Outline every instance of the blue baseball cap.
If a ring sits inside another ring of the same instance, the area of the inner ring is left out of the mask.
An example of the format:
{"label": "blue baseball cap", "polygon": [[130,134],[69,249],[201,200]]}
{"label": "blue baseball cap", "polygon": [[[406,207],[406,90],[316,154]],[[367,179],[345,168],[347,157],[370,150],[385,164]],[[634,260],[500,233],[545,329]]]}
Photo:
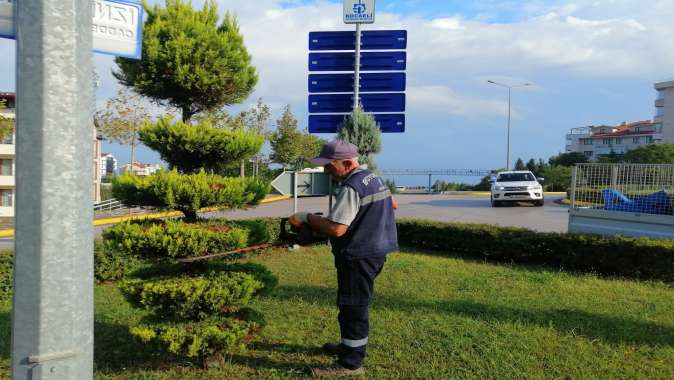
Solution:
{"label": "blue baseball cap", "polygon": [[311,163],[318,166],[323,166],[328,164],[335,160],[340,160],[353,159],[359,156],[358,150],[356,146],[343,140],[336,139],[327,143],[323,146],[319,156],[309,160]]}

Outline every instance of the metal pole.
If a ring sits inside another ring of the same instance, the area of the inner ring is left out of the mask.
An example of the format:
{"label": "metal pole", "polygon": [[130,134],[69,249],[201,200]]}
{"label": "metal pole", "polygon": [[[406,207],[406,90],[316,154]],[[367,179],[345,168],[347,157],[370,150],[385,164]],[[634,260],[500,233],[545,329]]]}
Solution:
{"label": "metal pole", "polygon": [[294,171],[293,174],[293,213],[297,213],[298,211],[298,187],[297,183],[298,179],[298,175],[297,171]]}
{"label": "metal pole", "polygon": [[357,23],[356,26],[356,35],[355,58],[355,64],[354,87],[354,99],[353,110],[356,111],[359,106],[360,79],[361,45],[361,24]]}
{"label": "metal pole", "polygon": [[576,205],[576,192],[577,186],[578,166],[574,166],[572,171],[571,190],[571,209],[574,209]]}
{"label": "metal pole", "polygon": [[511,119],[511,92],[512,88],[508,86],[508,112],[507,133],[507,156],[506,169],[510,171],[510,141]]}
{"label": "metal pole", "polygon": [[91,0],[52,1],[36,0],[21,0],[17,5],[17,104],[16,181],[17,185],[14,287],[12,317],[12,378],[16,380],[52,380],[91,379],[93,375],[93,229],[92,185],[94,132],[93,127],[93,104],[92,9]]}
{"label": "metal pole", "polygon": [[428,192],[431,193],[432,191],[431,187],[432,179],[432,174],[428,174]]}

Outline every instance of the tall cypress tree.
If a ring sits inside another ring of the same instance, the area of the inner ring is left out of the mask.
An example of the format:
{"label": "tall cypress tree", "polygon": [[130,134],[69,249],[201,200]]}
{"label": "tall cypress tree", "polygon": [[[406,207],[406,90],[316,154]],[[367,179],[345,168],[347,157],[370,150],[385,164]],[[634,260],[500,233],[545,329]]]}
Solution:
{"label": "tall cypress tree", "polygon": [[251,64],[252,59],[246,48],[235,17],[227,13],[222,22],[218,23],[218,8],[215,1],[208,0],[200,11],[193,9],[190,2],[179,0],[167,0],[165,9],[157,5],[153,8],[145,7],[148,16],[143,28],[143,48],[141,61],[117,57],[115,61],[119,69],[112,73],[124,85],[133,87],[137,93],[154,99],[157,103],[181,109],[183,121],[187,122],[194,114],[243,102],[251,93],[258,80],[256,69]]}
{"label": "tall cypress tree", "polygon": [[338,132],[338,138],[351,143],[358,147],[361,163],[368,165],[371,170],[376,169],[376,164],[373,155],[381,152],[382,147],[381,136],[381,131],[379,126],[373,116],[364,112],[359,106],[354,112],[345,119]]}

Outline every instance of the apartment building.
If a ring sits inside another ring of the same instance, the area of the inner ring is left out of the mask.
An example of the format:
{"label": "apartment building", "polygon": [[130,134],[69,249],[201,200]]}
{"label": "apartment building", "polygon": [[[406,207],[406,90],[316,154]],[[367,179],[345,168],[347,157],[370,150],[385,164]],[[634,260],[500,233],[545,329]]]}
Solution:
{"label": "apartment building", "polygon": [[662,131],[662,140],[669,143],[674,143],[674,81],[670,81],[657,83],[654,86],[657,92],[655,103],[656,112],[654,118],[654,123],[659,124]]}
{"label": "apartment building", "polygon": [[116,174],[118,169],[118,163],[116,159],[113,154],[107,153],[102,153],[100,159],[100,176],[103,177]]}
{"label": "apartment building", "polygon": [[[0,140],[0,217],[14,217],[15,181],[15,162],[16,158],[15,141],[15,132]],[[100,188],[101,178],[99,169],[101,164],[101,146],[102,138],[97,135],[95,130],[92,125],[93,147],[93,164],[94,162],[92,177],[92,197],[94,202],[100,202]],[[16,101],[16,97],[15,93],[5,92],[0,92],[0,101],[4,101],[6,107],[2,112],[2,117],[6,119],[15,120]]]}
{"label": "apartment building", "polygon": [[123,165],[120,169],[120,173],[125,173],[132,170],[132,173],[138,176],[150,176],[163,168],[157,164],[147,164],[135,162],[132,169],[130,164]]}
{"label": "apartment building", "polygon": [[629,123],[625,122],[616,126],[603,125],[574,128],[566,135],[565,152],[580,152],[591,158],[595,159],[600,156],[613,153],[622,154],[642,146],[661,142],[674,143],[674,81],[655,83],[657,94],[655,104],[656,112],[653,121],[648,120]]}

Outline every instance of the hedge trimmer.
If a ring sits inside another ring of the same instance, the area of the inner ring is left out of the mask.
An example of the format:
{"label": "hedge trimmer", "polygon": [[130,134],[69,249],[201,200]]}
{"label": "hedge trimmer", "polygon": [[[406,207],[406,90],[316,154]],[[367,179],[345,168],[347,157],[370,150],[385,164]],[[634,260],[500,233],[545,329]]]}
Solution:
{"label": "hedge trimmer", "polygon": [[[203,256],[180,259],[177,262],[195,262],[219,258],[260,250],[272,248],[295,248],[303,246],[307,246],[326,243],[329,240],[327,236],[314,230],[307,224],[296,226],[289,222],[289,218],[282,218],[280,228],[279,241],[274,243],[268,243],[249,246],[226,252]],[[322,215],[322,213],[318,213],[315,215]]]}

